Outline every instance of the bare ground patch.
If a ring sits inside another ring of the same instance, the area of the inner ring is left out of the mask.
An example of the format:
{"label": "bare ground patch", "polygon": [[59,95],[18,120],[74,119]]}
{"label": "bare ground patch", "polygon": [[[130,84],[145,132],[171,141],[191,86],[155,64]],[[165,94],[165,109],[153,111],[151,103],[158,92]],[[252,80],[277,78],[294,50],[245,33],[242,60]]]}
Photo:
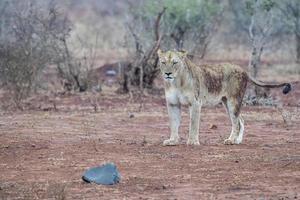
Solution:
{"label": "bare ground patch", "polygon": [[[243,144],[234,146],[223,146],[223,140],[228,136],[231,129],[229,119],[223,107],[211,108],[204,108],[202,112],[199,147],[185,146],[188,128],[188,118],[187,109],[184,110],[181,131],[182,143],[175,147],[163,147],[161,142],[169,136],[168,120],[163,99],[145,99],[142,111],[136,112],[141,105],[128,102],[126,97],[116,98],[103,98],[101,109],[96,113],[91,109],[67,109],[56,112],[31,111],[12,113],[3,113],[0,117],[0,199],[181,199],[294,199],[299,198],[300,166],[300,132],[299,107],[285,107],[288,111],[296,116],[291,119],[291,123],[285,124],[280,112],[276,108],[244,107],[242,112],[245,120],[245,139]],[[118,167],[122,176],[121,182],[115,186],[102,186],[84,183],[81,179],[83,173],[87,168],[113,161]]]}

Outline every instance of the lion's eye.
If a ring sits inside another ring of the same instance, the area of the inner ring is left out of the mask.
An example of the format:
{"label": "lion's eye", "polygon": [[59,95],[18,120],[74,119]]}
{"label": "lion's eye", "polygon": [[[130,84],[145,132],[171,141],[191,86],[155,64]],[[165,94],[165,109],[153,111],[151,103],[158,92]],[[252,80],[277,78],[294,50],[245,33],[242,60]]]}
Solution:
{"label": "lion's eye", "polygon": [[164,65],[167,63],[163,61],[160,63]]}
{"label": "lion's eye", "polygon": [[174,65],[178,63],[177,61],[174,61],[173,64]]}

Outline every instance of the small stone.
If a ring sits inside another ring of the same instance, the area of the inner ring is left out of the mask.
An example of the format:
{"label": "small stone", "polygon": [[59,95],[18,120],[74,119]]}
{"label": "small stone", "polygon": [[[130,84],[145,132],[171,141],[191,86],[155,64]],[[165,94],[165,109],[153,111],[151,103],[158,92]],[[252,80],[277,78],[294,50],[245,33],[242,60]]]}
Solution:
{"label": "small stone", "polygon": [[217,129],[217,126],[215,124],[211,124],[213,125],[210,125],[210,129]]}

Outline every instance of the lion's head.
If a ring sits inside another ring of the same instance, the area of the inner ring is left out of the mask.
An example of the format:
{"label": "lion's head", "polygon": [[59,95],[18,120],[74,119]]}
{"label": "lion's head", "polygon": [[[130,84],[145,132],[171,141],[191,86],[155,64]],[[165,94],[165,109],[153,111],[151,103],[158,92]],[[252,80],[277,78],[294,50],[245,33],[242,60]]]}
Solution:
{"label": "lion's head", "polygon": [[158,53],[160,69],[164,78],[165,81],[173,81],[179,74],[182,69],[183,69],[184,65],[183,61],[186,56],[187,56],[187,52],[185,51],[171,51],[163,52],[159,49],[157,53]]}

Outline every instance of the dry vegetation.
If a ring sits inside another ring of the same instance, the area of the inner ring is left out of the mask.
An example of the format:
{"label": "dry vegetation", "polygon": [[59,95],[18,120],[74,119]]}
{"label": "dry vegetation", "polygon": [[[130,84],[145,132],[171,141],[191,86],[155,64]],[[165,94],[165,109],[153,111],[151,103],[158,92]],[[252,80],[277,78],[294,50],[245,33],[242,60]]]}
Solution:
{"label": "dry vegetation", "polygon": [[[0,195],[0,199],[225,199],[299,199],[300,153],[300,83],[299,48],[300,6],[297,0],[276,1],[266,0],[218,1],[188,0],[180,1],[174,0],[154,1],[126,0],[108,1],[104,0],[72,1],[37,0],[11,1],[0,0]],[[188,126],[188,114],[186,108],[183,113],[183,122],[180,132],[183,141],[178,147],[163,147],[162,142],[169,133],[162,79],[160,79],[155,52],[157,48],[168,49],[187,49],[195,63],[233,62],[249,70],[256,69],[253,73],[258,79],[271,82],[292,81],[293,91],[284,97],[279,90],[262,91],[268,95],[261,99],[250,86],[245,99],[242,114],[246,123],[245,141],[242,145],[225,146],[221,143],[230,130],[229,118],[221,106],[204,108],[200,131],[200,147],[189,147],[185,145]],[[116,162],[122,176],[120,184],[110,187],[86,184],[81,179],[82,173],[88,168],[108,162]],[[201,6],[202,12],[197,11]]]}

